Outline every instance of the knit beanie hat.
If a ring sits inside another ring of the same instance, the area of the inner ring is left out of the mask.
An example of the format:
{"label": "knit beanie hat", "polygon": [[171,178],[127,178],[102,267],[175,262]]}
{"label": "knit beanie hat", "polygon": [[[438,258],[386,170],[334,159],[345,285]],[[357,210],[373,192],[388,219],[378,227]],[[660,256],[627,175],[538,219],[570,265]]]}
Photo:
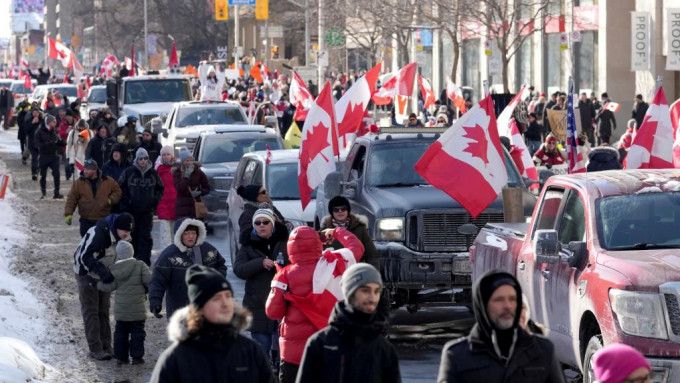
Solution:
{"label": "knit beanie hat", "polygon": [[184,163],[185,160],[190,157],[194,158],[193,157],[191,153],[186,147],[182,147],[179,152],[180,163]]}
{"label": "knit beanie hat", "polygon": [[134,249],[131,243],[127,241],[118,241],[116,245],[116,255],[118,260],[126,260],[132,258],[134,254]]}
{"label": "knit beanie hat", "polygon": [[342,274],[341,283],[342,290],[346,301],[348,301],[356,290],[356,289],[369,283],[377,283],[382,288],[383,286],[382,279],[379,271],[372,265],[364,263],[358,263],[351,266]]}
{"label": "knit beanie hat", "polygon": [[99,169],[96,160],[92,159],[89,159],[84,162],[84,169],[97,170]]}
{"label": "knit beanie hat", "polygon": [[233,291],[230,284],[223,275],[213,268],[195,264],[187,269],[185,277],[185,281],[187,285],[188,295],[191,304],[197,309],[201,309],[207,301],[213,297],[218,292],[226,290]]}
{"label": "knit beanie hat", "polygon": [[261,218],[267,219],[268,221],[273,223],[275,220],[273,211],[270,209],[258,209],[254,214],[252,219],[252,223],[254,227],[255,225],[255,221]]}
{"label": "knit beanie hat", "polygon": [[140,148],[137,149],[135,156],[135,161],[140,161],[138,160],[142,157],[149,157],[148,153],[145,149],[140,147]]}
{"label": "knit beanie hat", "polygon": [[348,199],[342,196],[335,196],[330,200],[328,204],[328,208],[329,214],[333,215],[333,208],[343,206],[347,208],[348,215],[350,212],[351,214],[351,207],[349,202]]}
{"label": "knit beanie hat", "polygon": [[45,125],[49,125],[51,122],[56,121],[56,117],[50,114],[45,114]]}
{"label": "knit beanie hat", "polygon": [[120,213],[114,220],[114,228],[119,230],[132,231],[134,228],[134,219],[132,215],[128,213]]}
{"label": "knit beanie hat", "polygon": [[164,146],[163,146],[160,152],[160,154],[161,156],[165,154],[171,154],[173,157],[174,159],[174,149],[172,146],[168,145]]}
{"label": "knit beanie hat", "polygon": [[256,202],[259,191],[262,186],[260,185],[249,185],[247,186],[240,186],[237,190],[237,194],[247,201]]}
{"label": "knit beanie hat", "polygon": [[641,367],[645,367],[651,371],[650,365],[643,355],[635,349],[630,346],[623,344],[611,344],[598,351],[593,358],[594,371],[596,379],[602,383],[618,383],[622,382],[634,371]]}

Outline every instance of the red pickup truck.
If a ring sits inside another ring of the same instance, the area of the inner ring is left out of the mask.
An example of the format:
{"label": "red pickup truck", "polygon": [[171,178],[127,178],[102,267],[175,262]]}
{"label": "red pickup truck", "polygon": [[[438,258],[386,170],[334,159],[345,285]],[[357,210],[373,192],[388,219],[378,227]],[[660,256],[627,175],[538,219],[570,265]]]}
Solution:
{"label": "red pickup truck", "polygon": [[623,343],[633,346],[645,355],[653,366],[653,382],[680,382],[680,169],[661,170],[623,170],[551,177],[544,186],[530,222],[522,224],[488,224],[478,233],[470,252],[474,280],[485,271],[499,268],[517,276],[528,299],[532,319],[544,325],[562,363],[582,372],[584,382],[593,382],[591,358],[595,351],[608,344]]}

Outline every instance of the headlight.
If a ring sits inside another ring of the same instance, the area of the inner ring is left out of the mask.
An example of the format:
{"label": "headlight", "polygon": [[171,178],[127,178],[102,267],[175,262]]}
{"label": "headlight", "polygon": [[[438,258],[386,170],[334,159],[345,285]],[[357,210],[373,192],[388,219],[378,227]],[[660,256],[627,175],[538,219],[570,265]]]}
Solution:
{"label": "headlight", "polygon": [[404,218],[384,218],[377,220],[376,225],[376,240],[383,241],[404,241]]}
{"label": "headlight", "polygon": [[614,289],[610,289],[609,296],[612,309],[616,315],[619,324],[624,333],[631,335],[651,338],[664,339],[668,339],[663,308],[660,295],[656,293],[652,293],[634,292]]}

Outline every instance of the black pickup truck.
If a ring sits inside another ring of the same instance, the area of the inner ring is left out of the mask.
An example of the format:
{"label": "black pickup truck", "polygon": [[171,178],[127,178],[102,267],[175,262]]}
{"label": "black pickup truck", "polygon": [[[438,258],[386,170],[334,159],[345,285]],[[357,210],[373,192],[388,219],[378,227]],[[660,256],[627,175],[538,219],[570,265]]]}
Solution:
{"label": "black pickup truck", "polygon": [[[346,161],[339,172],[331,173],[324,182],[324,197],[329,198],[341,194],[349,199],[353,213],[367,216],[369,225],[369,231],[381,256],[381,265],[385,288],[389,291],[394,309],[406,304],[409,311],[416,312],[423,303],[443,303],[468,304],[470,296],[471,272],[468,249],[474,239],[475,232],[464,234],[460,226],[472,224],[480,229],[488,222],[504,222],[503,203],[500,197],[474,220],[463,207],[448,195],[430,185],[415,171],[414,166],[428,147],[439,137],[439,133],[424,133],[435,129],[420,129],[418,133],[403,133],[405,128],[388,128],[389,134],[383,128],[380,134],[372,134],[358,138],[350,149]],[[522,178],[509,155],[505,151],[505,163],[509,177],[508,186],[523,188],[524,215],[530,217],[537,198],[528,191],[526,180]]]}

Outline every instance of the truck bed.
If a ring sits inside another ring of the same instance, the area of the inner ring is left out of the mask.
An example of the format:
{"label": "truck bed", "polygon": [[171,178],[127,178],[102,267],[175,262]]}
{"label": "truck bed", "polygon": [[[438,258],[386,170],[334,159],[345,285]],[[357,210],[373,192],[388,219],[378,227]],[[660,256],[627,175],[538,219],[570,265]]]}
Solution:
{"label": "truck bed", "polygon": [[503,270],[515,275],[516,269],[517,256],[524,241],[529,225],[528,223],[488,223],[478,234],[470,250],[470,259],[472,266],[472,278],[473,282],[486,271],[496,269]]}

